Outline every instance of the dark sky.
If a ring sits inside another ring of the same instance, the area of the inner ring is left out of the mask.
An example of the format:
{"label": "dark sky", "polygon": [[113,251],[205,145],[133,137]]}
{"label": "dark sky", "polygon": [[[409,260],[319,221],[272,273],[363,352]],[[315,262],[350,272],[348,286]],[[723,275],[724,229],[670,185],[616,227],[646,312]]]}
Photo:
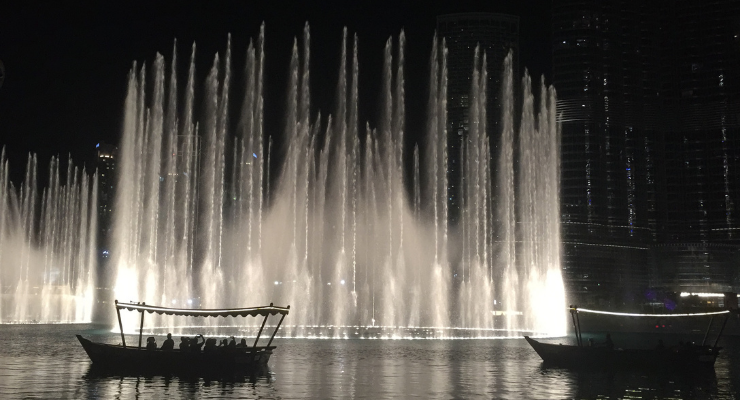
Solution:
{"label": "dark sky", "polygon": [[311,25],[312,45],[311,64],[313,105],[325,115],[332,110],[343,26],[359,36],[361,119],[372,119],[377,108],[384,42],[405,29],[407,41],[406,61],[407,124],[410,131],[424,123],[423,106],[426,102],[427,65],[437,14],[478,11],[505,13],[521,16],[520,63],[536,75],[545,74],[549,81],[551,66],[549,1],[417,1],[367,2],[347,1],[341,6],[334,2],[284,1],[102,1],[91,3],[26,0],[0,6],[0,59],[5,64],[6,78],[0,90],[0,144],[6,146],[15,181],[22,175],[28,151],[37,152],[44,169],[51,155],[71,153],[78,164],[93,162],[95,144],[101,141],[117,143],[121,130],[122,111],[128,72],[134,60],[151,63],[157,51],[171,57],[173,41],[177,37],[180,68],[185,69],[193,40],[197,43],[197,71],[202,80],[216,52],[224,50],[228,33],[232,34],[235,68],[242,67],[248,40],[257,36],[261,22],[266,22],[266,131],[279,134],[293,36],[299,36],[306,21]]}

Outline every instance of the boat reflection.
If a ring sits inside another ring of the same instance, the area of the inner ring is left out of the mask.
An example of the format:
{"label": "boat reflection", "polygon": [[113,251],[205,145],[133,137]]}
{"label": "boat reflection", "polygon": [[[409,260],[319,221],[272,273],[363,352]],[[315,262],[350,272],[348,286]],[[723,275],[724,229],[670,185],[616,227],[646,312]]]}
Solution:
{"label": "boat reflection", "polygon": [[[719,394],[717,376],[714,370],[701,369],[695,372],[679,371],[668,371],[668,370],[649,372],[644,371],[634,372],[621,371],[617,372],[593,371],[584,370],[574,371],[570,370],[566,373],[574,378],[575,388],[574,398],[701,398],[714,397]],[[552,370],[557,368],[543,366],[541,370]]]}
{"label": "boat reflection", "polygon": [[90,366],[82,377],[86,381],[109,381],[112,379],[129,380],[134,377],[137,383],[151,383],[155,382],[166,387],[171,383],[175,382],[181,385],[191,383],[209,386],[216,382],[223,384],[255,384],[258,382],[271,384],[274,380],[274,375],[269,368],[257,371],[251,371],[248,373],[237,372],[225,373],[217,371],[204,371],[199,373],[188,370],[165,373],[160,372],[156,373],[146,372],[139,369],[112,369],[94,364],[90,364]]}

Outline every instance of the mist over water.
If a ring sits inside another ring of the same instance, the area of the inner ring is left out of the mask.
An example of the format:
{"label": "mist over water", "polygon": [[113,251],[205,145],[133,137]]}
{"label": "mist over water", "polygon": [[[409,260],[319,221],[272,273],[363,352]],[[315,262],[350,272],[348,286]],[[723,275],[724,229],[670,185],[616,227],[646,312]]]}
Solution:
{"label": "mist over water", "polygon": [[[286,152],[278,158],[263,128],[264,26],[247,50],[245,71],[233,71],[230,38],[223,53],[215,55],[206,82],[195,82],[196,46],[192,46],[188,79],[184,84],[176,80],[177,44],[169,61],[158,55],[151,67],[134,65],[129,77],[120,154],[112,259],[116,271],[115,298],[172,306],[214,308],[234,306],[291,305],[286,335],[350,337],[362,327],[383,330],[389,336],[402,336],[410,328],[427,328],[429,336],[505,336],[530,332],[560,334],[565,332],[565,300],[560,268],[559,165],[559,127],[556,122],[555,90],[540,83],[540,99],[536,102],[528,75],[522,80],[523,114],[514,116],[514,79],[510,55],[505,65],[501,149],[492,149],[486,124],[486,55],[476,50],[470,95],[469,130],[461,153],[463,206],[458,223],[451,224],[448,206],[447,81],[445,41],[435,38],[430,63],[426,143],[405,149],[404,32],[386,42],[380,86],[383,110],[377,121],[358,121],[358,40],[344,31],[336,90],[336,107],[331,114],[310,114],[310,32],[307,24],[301,39],[293,44],[284,115]],[[195,113],[195,85],[202,85],[204,111]],[[146,319],[149,327],[173,323],[168,318],[154,315]],[[231,98],[234,82],[244,81],[244,98]],[[279,164],[279,176],[270,177],[270,162]],[[406,171],[405,158],[413,157],[413,171]],[[220,325],[224,321],[193,321]],[[505,313],[494,319],[493,310]]]}
{"label": "mist over water", "polygon": [[97,174],[90,176],[86,171],[73,166],[72,159],[68,160],[66,172],[62,171],[58,157],[51,158],[48,185],[43,188],[37,181],[37,157],[29,154],[24,181],[18,189],[9,180],[9,165],[3,148],[0,158],[0,323],[26,323],[33,322],[50,323],[91,322],[96,278],[97,192]]}

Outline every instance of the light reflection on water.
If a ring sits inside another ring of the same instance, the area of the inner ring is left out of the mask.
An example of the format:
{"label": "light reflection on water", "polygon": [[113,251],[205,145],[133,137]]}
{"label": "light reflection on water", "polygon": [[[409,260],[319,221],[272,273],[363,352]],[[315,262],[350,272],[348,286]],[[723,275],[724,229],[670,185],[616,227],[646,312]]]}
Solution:
{"label": "light reflection on water", "polygon": [[[573,371],[543,368],[538,357],[523,340],[342,340],[276,339],[277,348],[270,363],[272,373],[266,378],[226,382],[157,377],[101,377],[90,373],[90,362],[73,335],[81,332],[94,340],[118,344],[120,336],[105,329],[95,329],[90,325],[2,325],[0,329],[0,398],[34,397],[43,398],[156,398],[167,396],[186,398],[408,398],[639,398],[734,398],[740,389],[740,338],[728,338],[722,343],[726,348],[717,363],[714,373],[697,376],[679,375],[659,375],[642,372],[623,372]],[[135,344],[139,339],[132,336],[127,342]]]}

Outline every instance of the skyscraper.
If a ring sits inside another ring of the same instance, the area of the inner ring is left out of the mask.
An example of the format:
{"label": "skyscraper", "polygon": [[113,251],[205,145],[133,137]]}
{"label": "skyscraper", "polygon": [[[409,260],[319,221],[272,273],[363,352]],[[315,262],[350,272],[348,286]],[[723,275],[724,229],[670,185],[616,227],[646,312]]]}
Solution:
{"label": "skyscraper", "polygon": [[[519,38],[519,17],[511,15],[488,13],[461,13],[437,16],[437,33],[440,38],[444,38],[448,51],[447,59],[448,79],[447,115],[448,155],[448,191],[450,202],[450,218],[453,225],[457,220],[460,210],[461,171],[460,158],[460,149],[469,129],[468,122],[469,98],[472,80],[473,62],[476,46],[480,49],[481,55],[485,52],[487,59],[488,85],[488,105],[487,116],[488,132],[495,147],[499,135],[501,81],[503,69],[503,60],[511,50],[514,55],[513,69],[518,72]],[[491,154],[499,154],[494,150]]]}
{"label": "skyscraper", "polygon": [[[615,303],[645,299],[640,295],[649,287],[662,287],[668,290],[732,289],[732,262],[738,243],[734,205],[738,191],[735,168],[739,166],[737,138],[739,85],[737,67],[740,53],[738,1],[687,2],[668,0],[649,2],[618,0],[595,2],[587,0],[557,0],[553,2],[553,82],[558,91],[559,111],[562,116],[562,208],[564,241],[564,276],[573,300]],[[723,284],[708,284],[718,280]]]}
{"label": "skyscraper", "polygon": [[555,0],[553,4],[553,83],[558,92],[558,107],[562,124],[562,186],[561,202],[564,248],[564,275],[568,291],[577,299],[605,303],[629,301],[639,294],[639,289],[648,286],[649,270],[649,250],[655,239],[656,216],[654,147],[658,125],[658,63],[657,44],[653,39],[658,30],[657,13],[651,2],[623,1]]}
{"label": "skyscraper", "polygon": [[661,97],[663,101],[663,133],[660,147],[663,175],[660,180],[660,228],[657,233],[660,244],[656,249],[656,265],[661,284],[681,291],[694,292],[726,292],[740,290],[740,261],[738,250],[740,243],[740,222],[736,205],[740,199],[740,52],[740,0],[715,0],[699,2],[663,0],[660,24],[663,30],[661,50]]}
{"label": "skyscraper", "polygon": [[117,181],[116,170],[116,158],[117,148],[114,144],[100,143],[96,145],[97,155],[98,191],[98,218],[99,234],[98,239],[99,255],[102,259],[101,265],[104,265],[109,255],[111,234],[112,230],[112,215],[115,198],[115,186]]}

